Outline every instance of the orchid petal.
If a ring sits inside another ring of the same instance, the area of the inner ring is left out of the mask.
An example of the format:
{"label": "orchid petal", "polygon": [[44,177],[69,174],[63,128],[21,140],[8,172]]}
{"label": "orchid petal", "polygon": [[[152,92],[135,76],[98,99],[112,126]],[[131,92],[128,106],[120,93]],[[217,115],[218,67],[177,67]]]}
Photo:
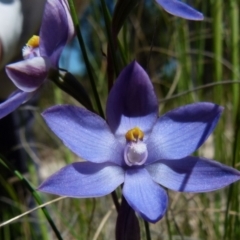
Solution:
{"label": "orchid petal", "polygon": [[30,93],[26,92],[23,92],[19,90],[17,90],[6,100],[2,103],[0,105],[0,119],[4,117],[15,110],[22,104],[31,98],[34,93],[35,92]]}
{"label": "orchid petal", "polygon": [[66,13],[68,24],[68,38],[67,42],[71,40],[74,37],[75,33],[75,28],[73,23],[71,14],[70,13],[70,8],[68,2],[68,0],[62,0],[62,3],[64,7]]}
{"label": "orchid petal", "polygon": [[158,105],[156,96],[154,92],[153,86],[148,76],[141,66],[135,61],[125,67],[119,76],[115,84],[110,92],[107,103],[107,120],[110,127],[113,133],[117,135],[125,135],[127,131],[135,127],[139,127],[144,133],[148,133],[151,129],[157,118],[158,112]]}
{"label": "orchid petal", "polygon": [[184,3],[178,0],[156,0],[156,1],[164,10],[173,15],[184,18],[184,19],[193,20],[202,20],[204,19],[203,14],[197,11],[191,7]]}
{"label": "orchid petal", "polygon": [[66,166],[51,176],[45,181],[42,183],[38,189],[40,191],[58,195],[72,197],[76,198],[97,197],[103,196],[108,194],[115,190],[124,180],[124,172],[122,168],[118,166],[111,164],[98,164],[87,162],[78,162]]}
{"label": "orchid petal", "polygon": [[[70,38],[69,34],[72,34],[69,28],[69,23],[70,18],[68,15],[70,14],[66,7],[66,3],[62,0],[53,0],[49,1],[46,1],[43,19],[40,31],[40,52],[41,56],[51,58],[52,64],[56,67],[58,66],[58,62],[61,53],[69,38]],[[71,24],[70,28],[72,28]]]}
{"label": "orchid petal", "polygon": [[162,185],[170,189],[175,191],[186,192],[206,192],[211,191],[222,188],[240,179],[240,172],[235,169],[222,164],[212,160],[196,157],[189,156],[179,160],[161,160],[150,165],[146,167],[153,180]]}
{"label": "orchid petal", "polygon": [[48,109],[42,114],[48,125],[55,134],[63,141],[66,146],[79,156],[86,160],[97,163],[110,161],[118,164],[122,164],[123,160],[123,147],[121,147],[110,130],[106,122],[101,118],[97,115],[85,109],[73,106],[67,105],[60,106],[56,106]]}
{"label": "orchid petal", "polygon": [[165,213],[167,208],[168,202],[168,197],[164,189],[162,188],[152,180],[149,174],[146,169],[142,168],[137,168],[133,169],[128,169],[125,174],[125,179],[123,189],[123,194],[130,206],[137,212],[146,220],[154,223],[161,219]]}
{"label": "orchid petal", "polygon": [[50,65],[49,60],[41,57],[35,57],[33,58],[21,61],[11,64],[7,65],[5,69],[8,76],[16,86],[17,87],[21,90],[25,92],[30,92],[34,91],[42,85],[47,76]]}
{"label": "orchid petal", "polygon": [[191,154],[200,147],[212,132],[216,125],[223,110],[223,108],[217,105],[210,103],[195,103],[178,108],[167,113],[161,117],[159,119],[153,128],[152,133],[146,141],[148,149],[148,156],[147,163],[153,162],[162,159],[180,159],[185,157]]}

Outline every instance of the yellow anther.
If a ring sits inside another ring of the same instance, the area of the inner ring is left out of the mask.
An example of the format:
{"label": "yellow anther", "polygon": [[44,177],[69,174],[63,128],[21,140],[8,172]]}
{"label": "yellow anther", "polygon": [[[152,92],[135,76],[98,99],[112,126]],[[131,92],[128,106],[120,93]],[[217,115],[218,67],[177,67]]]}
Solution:
{"label": "yellow anther", "polygon": [[134,127],[134,128],[128,131],[125,135],[125,137],[127,141],[132,141],[143,140],[144,134],[141,130],[140,128],[136,127]]}
{"label": "yellow anther", "polygon": [[40,40],[39,36],[35,35],[33,35],[28,41],[26,45],[30,47],[31,47],[35,48],[39,46],[39,42]]}

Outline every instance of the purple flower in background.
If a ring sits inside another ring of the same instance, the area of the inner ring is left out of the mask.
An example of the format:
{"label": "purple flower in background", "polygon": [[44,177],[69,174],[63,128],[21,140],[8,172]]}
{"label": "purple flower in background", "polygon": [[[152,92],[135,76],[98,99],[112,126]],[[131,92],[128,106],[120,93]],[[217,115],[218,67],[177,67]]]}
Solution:
{"label": "purple flower in background", "polygon": [[74,35],[74,29],[68,7],[67,0],[48,0],[45,5],[45,7],[40,32],[40,36],[34,36],[29,40],[27,44],[23,49],[23,61],[17,62],[6,66],[6,73],[19,90],[15,92],[4,102],[0,106],[0,119],[13,111],[23,103],[30,99],[38,90],[47,78],[48,72],[50,68],[57,68],[61,52],[66,44]]}
{"label": "purple flower in background", "polygon": [[186,4],[179,0],[155,0],[164,10],[171,14],[185,19],[192,20],[203,20],[203,14],[197,11]]}
{"label": "purple flower in background", "polygon": [[123,183],[123,194],[130,206],[145,219],[151,222],[155,222],[162,218],[166,211],[168,204],[168,197],[164,189],[159,184],[172,190],[184,192],[206,192],[218,189],[228,185],[240,179],[240,172],[230,167],[221,164],[215,161],[198,157],[188,156],[200,147],[212,132],[216,125],[222,112],[223,108],[212,103],[195,103],[175,109],[158,118],[158,102],[151,82],[146,73],[137,62],[133,62],[122,71],[111,91],[108,98],[106,111],[107,117],[107,122],[97,115],[83,108],[66,105],[52,107],[44,112],[43,116],[48,125],[57,136],[62,139],[65,145],[79,156],[86,160],[86,162],[78,162],[68,165],[48,178],[39,188],[39,191],[76,198],[99,197],[110,193]]}

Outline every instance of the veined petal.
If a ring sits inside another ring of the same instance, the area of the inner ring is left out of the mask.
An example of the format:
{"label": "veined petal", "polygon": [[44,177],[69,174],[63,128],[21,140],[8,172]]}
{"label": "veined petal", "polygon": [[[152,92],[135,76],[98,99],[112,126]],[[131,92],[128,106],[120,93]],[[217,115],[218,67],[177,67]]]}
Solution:
{"label": "veined petal", "polygon": [[83,108],[67,105],[63,105],[61,106],[56,106],[48,109],[42,114],[44,118],[48,125],[51,129],[63,142],[66,146],[79,156],[86,160],[97,163],[110,161],[120,165],[123,163],[123,146],[120,145],[111,132],[106,122],[102,118],[95,114]]}
{"label": "veined petal", "polygon": [[130,169],[126,171],[125,175],[125,179],[123,189],[123,194],[130,206],[137,212],[146,220],[154,223],[161,219],[164,215],[166,211],[168,203],[168,197],[164,189],[162,188],[156,183],[152,180],[149,174],[146,169],[142,168],[136,168],[134,169]]}
{"label": "veined petal", "polygon": [[158,113],[158,105],[156,96],[154,92],[153,86],[147,74],[143,69],[138,63],[134,61],[123,69],[112,89],[110,92],[107,103],[107,120],[110,127],[113,133],[117,135],[125,135],[127,131],[135,127],[138,127],[145,133],[149,132],[156,121]]}
{"label": "veined petal", "polygon": [[50,1],[46,1],[44,12],[43,19],[40,31],[40,52],[41,56],[48,57],[51,59],[53,65],[57,68],[59,58],[64,46],[65,46],[70,37],[69,34],[72,34],[72,22],[70,25],[70,14],[66,6],[67,6],[65,0],[52,0]]}
{"label": "veined petal", "polygon": [[159,5],[163,7],[164,10],[173,15],[184,18],[184,19],[193,20],[202,20],[204,19],[203,14],[197,11],[186,4],[178,0],[156,0],[156,1]]}
{"label": "veined petal", "polygon": [[162,185],[172,190],[183,192],[206,192],[211,191],[222,188],[240,179],[240,172],[235,169],[219,163],[215,161],[198,157],[189,156],[183,159],[177,160],[161,160],[150,165],[146,167],[151,176],[153,180]]}
{"label": "veined petal", "polygon": [[148,156],[147,163],[153,162],[162,159],[180,159],[185,157],[191,154],[200,147],[212,132],[216,125],[223,110],[223,108],[215,104],[209,103],[195,103],[188,105],[184,106],[171,111],[167,113],[161,117],[159,119],[153,128],[152,133],[146,141],[147,146],[148,150]]}
{"label": "veined petal", "polygon": [[42,183],[38,189],[40,191],[58,195],[72,197],[76,198],[97,197],[103,196],[108,194],[115,190],[124,180],[124,171],[121,167],[111,164],[99,164],[87,162],[78,162],[66,166],[51,176],[45,181]]}
{"label": "veined petal", "polygon": [[30,92],[32,93],[25,92],[18,90],[9,96],[9,98],[2,103],[0,103],[0,119],[4,117],[15,110],[22,104],[31,98],[32,96],[35,92]]}
{"label": "veined petal", "polygon": [[21,90],[25,92],[30,92],[34,91],[42,85],[47,76],[50,65],[48,59],[40,57],[37,57],[33,58],[21,61],[11,64],[7,65],[5,69],[8,76],[16,86],[17,87]]}

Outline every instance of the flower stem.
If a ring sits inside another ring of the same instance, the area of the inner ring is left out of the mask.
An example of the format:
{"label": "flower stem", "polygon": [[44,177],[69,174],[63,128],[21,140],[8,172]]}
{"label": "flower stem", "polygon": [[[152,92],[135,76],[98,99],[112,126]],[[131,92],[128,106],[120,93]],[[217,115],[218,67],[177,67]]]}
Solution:
{"label": "flower stem", "polygon": [[[25,186],[30,192],[34,198],[36,202],[40,205],[43,204],[43,203],[39,195],[29,181],[18,171],[10,164],[10,162],[4,159],[3,156],[0,155],[0,163],[7,169],[11,172],[21,181],[22,181]],[[55,234],[58,240],[63,240],[60,233],[55,225],[46,208],[47,207],[42,207],[41,209]]]}
{"label": "flower stem", "polygon": [[144,223],[146,234],[146,240],[151,240],[151,235],[149,227],[149,223],[145,220],[144,219]]}
{"label": "flower stem", "polygon": [[118,212],[119,212],[120,206],[120,204],[119,204],[117,196],[116,191],[113,191],[111,194],[115,207],[117,211]]}
{"label": "flower stem", "polygon": [[126,200],[122,194],[122,199],[121,204],[117,218],[115,236],[116,236],[116,240],[140,240],[140,228],[138,219],[133,209],[131,208]]}
{"label": "flower stem", "polygon": [[104,118],[104,115],[100,100],[97,90],[92,71],[92,67],[91,66],[88,58],[87,53],[82,35],[80,28],[80,27],[77,14],[75,9],[73,0],[68,0],[69,5],[73,22],[78,40],[82,53],[86,67],[89,77],[95,100],[100,116]]}

